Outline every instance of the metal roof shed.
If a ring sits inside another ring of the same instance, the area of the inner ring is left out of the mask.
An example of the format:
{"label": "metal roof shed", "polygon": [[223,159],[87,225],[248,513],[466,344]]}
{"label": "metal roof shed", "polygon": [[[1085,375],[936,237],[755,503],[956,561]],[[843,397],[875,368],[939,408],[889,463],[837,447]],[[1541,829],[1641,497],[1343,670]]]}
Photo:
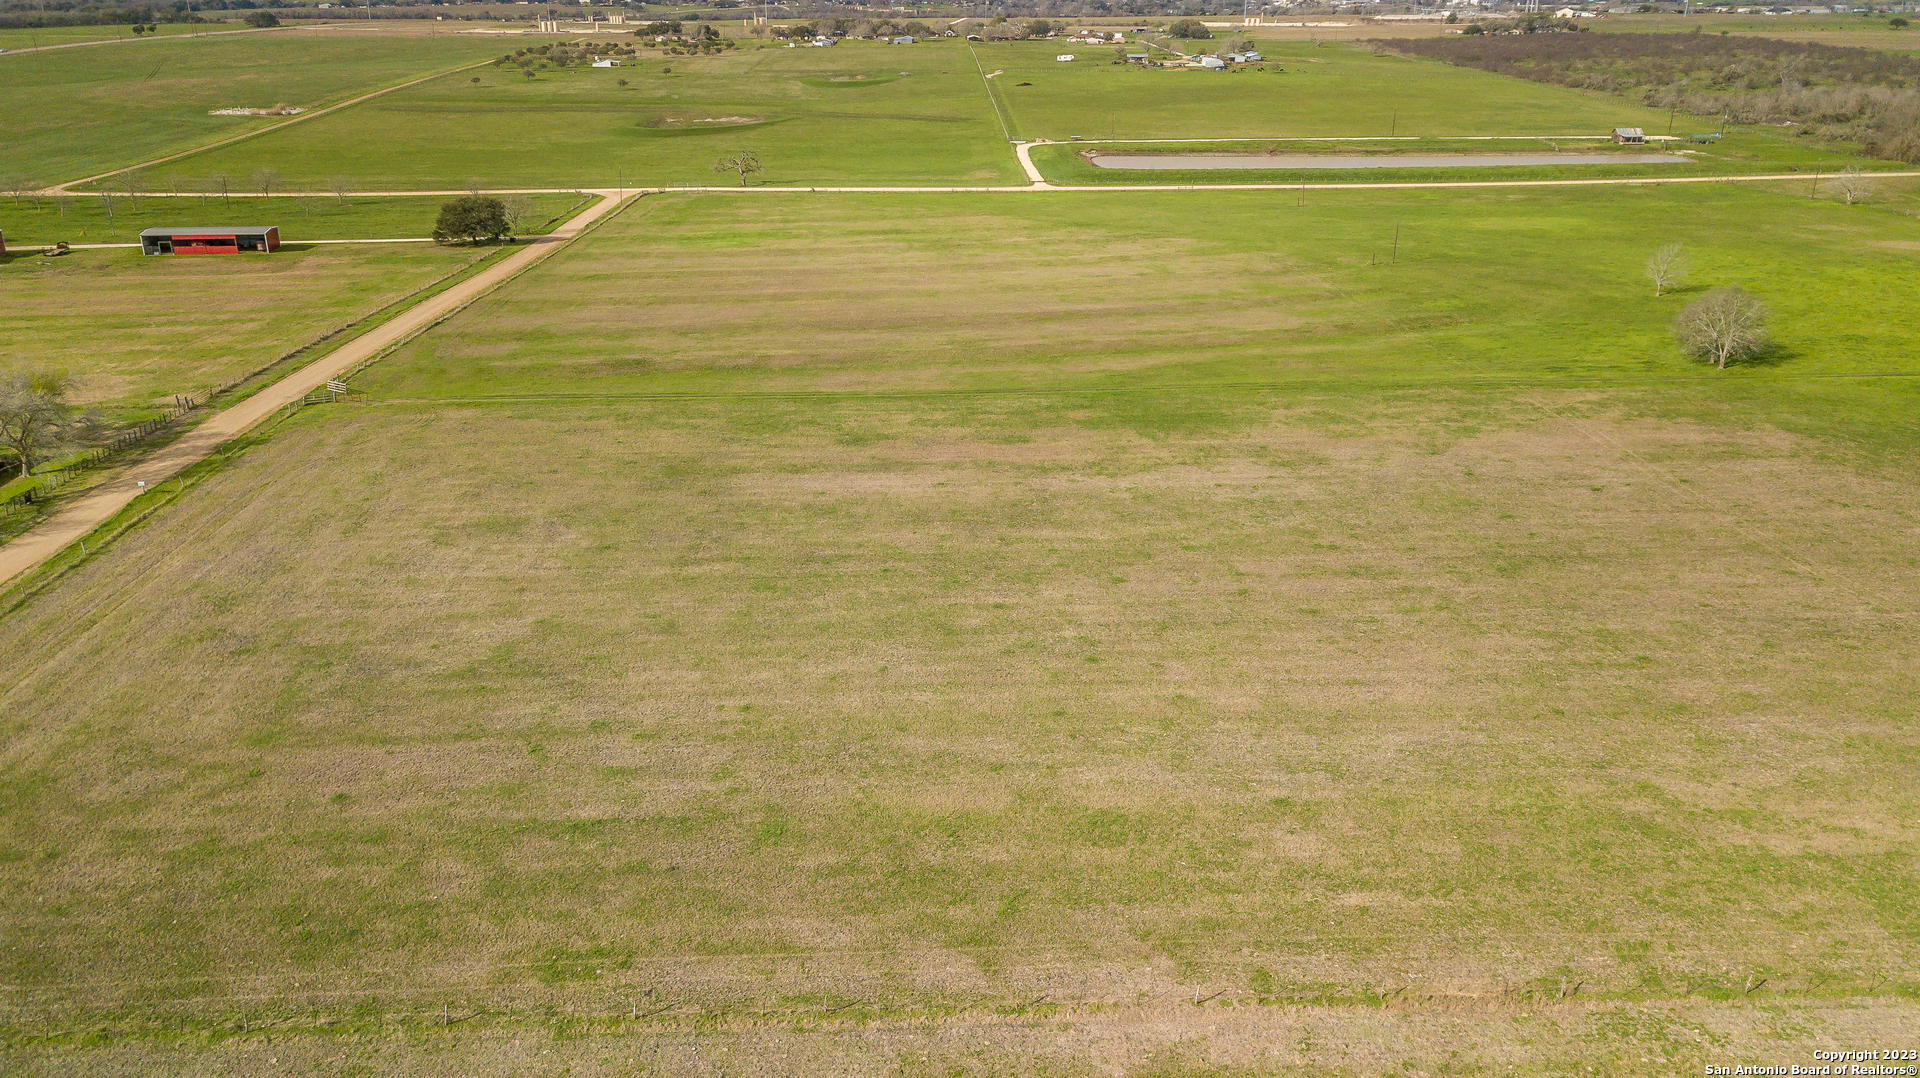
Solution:
{"label": "metal roof shed", "polygon": [[254,252],[265,253],[277,250],[281,244],[277,226],[199,226],[195,227],[151,228],[140,233],[143,254],[213,254]]}

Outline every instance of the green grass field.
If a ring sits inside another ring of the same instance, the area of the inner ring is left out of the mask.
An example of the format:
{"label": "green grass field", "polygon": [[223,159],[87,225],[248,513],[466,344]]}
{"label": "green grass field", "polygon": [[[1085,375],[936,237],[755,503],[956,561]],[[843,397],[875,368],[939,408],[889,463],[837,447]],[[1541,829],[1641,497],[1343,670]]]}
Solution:
{"label": "green grass field", "polygon": [[[1920,1003],[1917,891],[1920,501],[1920,223],[1910,182],[1851,207],[1807,183],[1399,191],[680,192],[647,196],[354,375],[350,401],[279,413],[0,596],[0,1070],[25,1075],[884,1075],[888,1078],[1636,1075],[1809,1061],[1812,1048],[1908,1047]],[[1020,183],[1001,118],[1021,137],[1158,138],[1508,134],[1665,123],[1622,100],[1307,41],[1274,46],[1279,72],[1221,75],[1051,61],[1059,46],[940,43],[657,57],[617,70],[477,70],[171,164],[154,188],[274,167],[291,189],[712,184],[714,156],[754,148],[768,185]],[[422,234],[441,198],[128,199],[0,200],[10,243],[121,238],[164,220],[273,217],[291,244],[275,256],[159,259],[113,249],[0,262],[0,363],[68,367],[88,400],[125,416],[272,361],[489,255],[488,249],[297,242]],[[56,69],[104,94],[153,93],[61,151],[108,165],[208,137],[201,100],[289,85],[335,96],[525,42],[427,36],[272,36],[294,61],[216,74],[232,38],[72,50]],[[1683,305],[1732,284],[1767,304],[1773,346],[1723,371],[1681,353],[1669,327]],[[1787,140],[1741,131],[1716,148],[1731,169],[1839,164]],[[35,166],[82,98],[48,80],[20,96]],[[75,58],[195,50],[153,84]],[[1658,299],[1641,271],[1659,244],[1684,244],[1690,278]],[[1051,175],[1078,179],[1073,144],[1035,152]],[[561,193],[528,207],[545,224],[578,207]]]}
{"label": "green grass field", "polygon": [[[129,25],[115,25],[45,27],[35,28],[0,28],[0,49],[12,50],[105,40],[143,40],[150,35],[134,35]],[[209,23],[158,23],[151,37],[158,38],[195,35],[242,29],[241,24]]]}
{"label": "green grass field", "polygon": [[[111,206],[99,195],[52,198],[11,197],[0,202],[0,229],[11,247],[67,242],[75,244],[135,243],[144,228],[215,223],[276,224],[285,243],[296,244],[308,240],[429,238],[445,197],[372,196],[349,193],[340,198],[330,194],[298,198],[194,196],[111,197]],[[566,194],[514,196],[524,200],[518,231],[524,235],[542,235],[584,205],[587,197]]]}
{"label": "green grass field", "polygon": [[[1379,380],[1394,386],[1541,378],[1692,378],[1693,365],[1674,351],[1666,326],[1685,297],[1724,283],[1747,286],[1776,309],[1782,372],[1839,376],[1904,366],[1903,340],[1920,331],[1920,297],[1910,279],[1920,223],[1900,214],[1714,184],[1705,188],[1309,193],[1302,208],[1291,193],[1136,194],[1117,199],[997,195],[683,196],[646,199],[575,247],[565,259],[480,301],[473,316],[450,323],[367,375],[367,388],[383,397],[436,398],[536,393],[874,392],[1105,389]],[[1653,303],[1639,269],[1656,244],[1685,243],[1695,267],[1692,292]],[[623,279],[639,250],[656,260],[644,289],[607,289],[595,282]],[[850,282],[888,292],[889,302],[850,302]],[[1861,413],[1858,434],[1906,421]],[[1907,401],[1901,389],[1875,389],[1873,399]],[[1783,285],[1804,278],[1826,282],[1817,290]],[[831,329],[812,325],[831,311]]]}
{"label": "green grass field", "polygon": [[[1653,127],[1654,111],[1617,99],[1389,55],[1375,55],[1353,45],[1264,40],[1265,71],[1248,68],[1228,72],[1113,65],[1113,48],[1027,42],[976,46],[988,70],[1005,69],[994,81],[1022,137],[1064,140],[1071,137],[1136,139],[1306,136],[1365,137],[1390,135],[1548,135],[1603,134],[1618,125]],[[1074,63],[1056,63],[1055,53],[1075,54]]]}
{"label": "green grass field", "polygon": [[[1251,195],[654,197],[360,376],[375,406],[308,410],[0,624],[11,751],[1,764],[0,905],[15,1043],[76,1026],[106,1031],[100,1060],[218,1038],[283,1053],[363,1053],[400,1030],[442,1067],[510,1072],[507,1042],[534,1032],[597,1074],[673,1044],[731,1045],[743,1070],[834,1048],[842,1031],[906,1038],[875,1067],[898,1074],[1077,1073],[1077,1042],[1126,1073],[1333,1068],[1486,1071],[1695,1069],[1740,1043],[1779,1053],[1817,1031],[1898,1030],[1914,1006],[1913,861],[1914,534],[1913,221],[1876,210],[1722,189],[1319,197],[1304,211]],[[1690,294],[1742,282],[1771,303],[1780,349],[1767,362],[1716,372],[1678,355],[1663,327]],[[1404,1024],[1396,1058],[1275,1038],[1276,1028],[1334,1019]],[[1636,271],[1653,242],[1690,245],[1696,291],[1654,301]],[[1458,1014],[1487,1014],[1469,1033],[1404,1032]],[[1129,1028],[1132,1049],[1097,1041],[1103,1021]],[[965,1048],[918,1037],[967,1028]]]}
{"label": "green grass field", "polygon": [[56,259],[14,254],[0,265],[0,337],[8,342],[4,364],[67,370],[81,381],[75,399],[113,414],[137,416],[179,394],[198,394],[271,363],[282,355],[371,314],[496,249],[399,244],[286,249],[269,256],[148,258],[137,250],[81,251]]}
{"label": "green grass field", "polygon": [[[730,182],[709,169],[718,156],[739,149],[754,149],[768,168],[755,182],[775,184],[1016,183],[1021,177],[970,56],[952,44],[897,48],[855,42],[831,49],[750,48],[713,57],[652,56],[620,69],[545,69],[530,81],[511,65],[428,83],[343,112],[178,163],[183,173],[198,178],[218,169],[242,176],[270,163],[295,183],[315,183],[340,172],[354,177],[367,189],[458,186],[474,178],[489,186],[708,184]],[[411,146],[404,156],[391,152],[396,137]]]}
{"label": "green grass field", "polygon": [[[1115,66],[1102,47],[1067,65],[1051,60],[1060,45],[1036,42],[976,46],[979,61],[962,43],[935,42],[904,48],[855,43],[828,50],[756,48],[714,57],[653,57],[613,70],[545,70],[529,81],[512,67],[435,81],[350,110],[169,165],[191,187],[216,171],[240,178],[272,166],[293,186],[320,187],[328,176],[346,174],[362,187],[713,184],[712,161],[735,149],[753,149],[768,167],[754,182],[769,185],[1006,184],[1020,181],[1001,129],[1022,138],[1101,139],[1424,136],[1597,134],[1623,124],[1665,131],[1669,117],[1610,96],[1536,84],[1334,44],[1271,43],[1269,69],[1231,74]],[[1853,159],[1760,132],[1738,132],[1684,172],[1840,168]],[[1074,169],[1059,150],[1040,153],[1071,182],[1285,182],[1294,176],[1239,173],[1144,177]],[[414,153],[394,156],[385,141],[397,132],[417,144]],[[1381,177],[1312,174],[1324,182]],[[1680,118],[1681,135],[1705,122]],[[521,122],[532,111],[545,118],[539,125]]]}
{"label": "green grass field", "polygon": [[[11,105],[0,118],[0,139],[9,149],[0,173],[50,185],[265,127],[277,118],[208,115],[220,108],[289,105],[317,108],[417,76],[478,61],[496,53],[498,42],[451,36],[423,38],[303,30],[298,32],[191,39],[167,39],[136,45],[50,51],[0,59],[0,94]],[[233,176],[234,188],[245,191],[252,169]],[[164,190],[164,173],[156,173],[148,183]]]}

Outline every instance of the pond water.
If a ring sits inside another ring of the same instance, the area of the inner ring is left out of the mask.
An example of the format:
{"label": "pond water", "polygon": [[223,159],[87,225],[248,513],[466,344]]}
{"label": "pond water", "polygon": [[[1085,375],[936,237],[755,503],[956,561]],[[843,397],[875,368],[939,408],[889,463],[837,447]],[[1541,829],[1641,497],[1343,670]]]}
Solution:
{"label": "pond water", "polygon": [[1667,164],[1687,162],[1687,157],[1657,153],[1520,153],[1389,155],[1147,155],[1103,154],[1091,158],[1097,167],[1115,169],[1365,169],[1618,164]]}

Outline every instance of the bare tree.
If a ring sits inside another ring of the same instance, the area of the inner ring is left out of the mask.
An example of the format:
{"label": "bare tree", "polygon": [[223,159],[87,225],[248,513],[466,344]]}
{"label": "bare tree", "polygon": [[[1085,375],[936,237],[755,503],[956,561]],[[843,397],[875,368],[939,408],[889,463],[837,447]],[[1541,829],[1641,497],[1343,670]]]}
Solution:
{"label": "bare tree", "polygon": [[1872,194],[1874,186],[1873,178],[1856,165],[1845,169],[1831,179],[1831,184],[1840,190],[1847,205],[1851,206],[1864,201]]}
{"label": "bare tree", "polygon": [[533,199],[526,195],[513,195],[502,199],[507,222],[509,234],[517,234],[520,224],[528,218],[533,211]]}
{"label": "bare tree", "polygon": [[1709,292],[1683,309],[1672,324],[1675,336],[1687,353],[1711,360],[1717,368],[1724,369],[1729,361],[1752,357],[1764,351],[1768,344],[1765,308],[1756,298],[1738,287],[1722,287]]}
{"label": "bare tree", "polygon": [[11,372],[0,376],[0,443],[14,451],[21,476],[27,476],[50,451],[91,436],[98,424],[93,415],[77,416],[67,398],[77,382],[64,372]]}
{"label": "bare tree", "polygon": [[1665,290],[1683,285],[1688,272],[1688,264],[1682,245],[1670,243],[1657,247],[1646,263],[1645,272],[1656,288],[1656,298],[1662,295]]}
{"label": "bare tree", "polygon": [[255,171],[252,175],[253,184],[260,190],[263,196],[270,196],[273,188],[279,180],[279,175],[275,169],[263,167]]}
{"label": "bare tree", "polygon": [[741,150],[720,158],[712,167],[712,171],[719,173],[736,172],[739,176],[741,186],[746,186],[748,177],[752,174],[764,171],[764,167],[752,150]]}
{"label": "bare tree", "polygon": [[330,190],[335,194],[339,204],[344,205],[345,196],[352,191],[352,181],[348,176],[336,175],[328,181]]}
{"label": "bare tree", "polygon": [[222,197],[224,202],[230,202],[230,192],[231,178],[229,174],[223,171],[213,173],[209,178],[209,181]]}

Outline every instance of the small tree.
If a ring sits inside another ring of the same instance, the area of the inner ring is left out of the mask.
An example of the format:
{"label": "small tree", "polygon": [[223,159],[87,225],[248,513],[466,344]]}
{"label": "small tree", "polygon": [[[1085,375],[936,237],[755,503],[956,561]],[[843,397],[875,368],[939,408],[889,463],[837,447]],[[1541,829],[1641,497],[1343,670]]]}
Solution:
{"label": "small tree", "polygon": [[337,175],[330,178],[328,182],[329,188],[335,195],[339,204],[344,205],[345,196],[352,191],[352,183],[351,178],[341,175]]}
{"label": "small tree", "polygon": [[274,187],[278,183],[279,176],[276,170],[271,168],[262,168],[255,171],[252,175],[253,184],[260,190],[263,196],[270,196]]}
{"label": "small tree", "polygon": [[247,26],[258,28],[267,28],[279,26],[281,21],[272,12],[264,10],[256,10],[248,13],[244,20]]}
{"label": "small tree", "polygon": [[502,201],[509,235],[514,235],[518,233],[521,224],[532,214],[534,204],[532,198],[526,195],[512,195]]}
{"label": "small tree", "polygon": [[1889,27],[1896,30],[1905,29],[1909,24],[1909,20],[1903,17],[1895,17],[1890,19],[1888,23]]}
{"label": "small tree", "polygon": [[1857,166],[1850,166],[1832,178],[1831,183],[1840,190],[1847,205],[1851,206],[1863,201],[1872,194],[1874,184],[1872,177]]}
{"label": "small tree", "polygon": [[1665,290],[1678,287],[1684,283],[1688,270],[1688,264],[1682,245],[1669,243],[1656,248],[1646,263],[1645,272],[1656,288],[1656,297],[1661,296]]}
{"label": "small tree", "polygon": [[508,234],[509,224],[506,208],[500,199],[490,196],[466,195],[444,203],[433,231],[433,238],[439,242],[497,240]]}
{"label": "small tree", "polygon": [[230,192],[231,178],[228,173],[221,171],[213,173],[209,178],[209,182],[222,197],[224,202],[230,202]]}
{"label": "small tree", "polygon": [[1689,354],[1708,359],[1719,369],[1724,369],[1729,361],[1749,358],[1763,352],[1768,345],[1764,306],[1746,291],[1736,287],[1722,287],[1709,292],[1683,309],[1673,323],[1673,331],[1678,341]]}
{"label": "small tree", "polygon": [[741,150],[723,157],[714,163],[711,170],[718,173],[736,172],[739,176],[740,186],[746,186],[749,175],[765,170],[753,150]]}
{"label": "small tree", "polygon": [[25,476],[54,449],[79,441],[92,434],[98,423],[93,415],[77,416],[67,397],[77,383],[64,372],[41,371],[37,372],[13,372],[0,376],[0,442],[12,450],[16,457],[20,476]]}

